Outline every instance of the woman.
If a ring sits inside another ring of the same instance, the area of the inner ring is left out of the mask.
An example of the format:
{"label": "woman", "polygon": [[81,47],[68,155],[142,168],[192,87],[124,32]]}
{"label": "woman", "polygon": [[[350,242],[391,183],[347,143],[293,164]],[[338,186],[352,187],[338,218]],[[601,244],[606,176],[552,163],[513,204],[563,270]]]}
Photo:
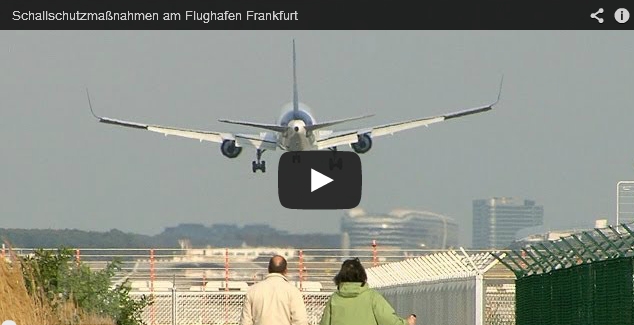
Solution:
{"label": "woman", "polygon": [[416,316],[412,314],[406,319],[397,316],[393,308],[382,295],[367,285],[367,276],[365,270],[357,257],[343,262],[341,269],[334,279],[338,291],[332,294],[325,307],[321,318],[320,325],[409,325],[415,325]]}

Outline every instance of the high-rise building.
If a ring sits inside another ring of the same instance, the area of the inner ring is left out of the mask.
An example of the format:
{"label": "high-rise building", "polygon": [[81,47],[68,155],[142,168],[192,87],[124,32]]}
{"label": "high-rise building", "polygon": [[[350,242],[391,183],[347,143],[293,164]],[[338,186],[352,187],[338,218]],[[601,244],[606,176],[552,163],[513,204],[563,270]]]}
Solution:
{"label": "high-rise building", "polygon": [[348,211],[341,221],[342,239],[342,248],[344,249],[364,247],[369,248],[373,240],[377,241],[378,245],[407,249],[436,248],[449,248],[458,246],[458,225],[452,218],[435,213],[425,211],[403,210],[394,210],[388,214],[382,213],[378,214],[365,212],[359,207]]}
{"label": "high-rise building", "polygon": [[617,184],[617,192],[616,203],[617,201],[616,225],[633,223],[634,223],[634,181],[618,181]]}
{"label": "high-rise building", "polygon": [[486,249],[495,248],[500,249],[505,248],[517,239],[516,235],[518,231],[525,228],[538,226],[543,224],[543,206],[537,206],[533,200],[524,200],[508,197],[495,197],[488,199],[473,200],[473,248],[482,248]]}

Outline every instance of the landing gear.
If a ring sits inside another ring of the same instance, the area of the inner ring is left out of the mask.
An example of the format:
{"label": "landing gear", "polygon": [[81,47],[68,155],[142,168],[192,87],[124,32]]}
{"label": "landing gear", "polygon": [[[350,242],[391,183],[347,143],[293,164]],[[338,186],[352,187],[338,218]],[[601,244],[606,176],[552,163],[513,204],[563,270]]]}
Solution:
{"label": "landing gear", "polygon": [[329,161],[329,165],[331,171],[332,169],[333,171],[334,167],[338,167],[341,171],[342,167],[342,158],[330,158]]}
{"label": "landing gear", "polygon": [[260,161],[262,162],[258,163],[255,161],[253,161],[252,164],[252,169],[254,173],[259,169],[260,170],[264,173],[266,170],[266,168],[265,161]]}
{"label": "landing gear", "polygon": [[338,167],[341,171],[342,167],[342,164],[343,162],[341,157],[337,158],[337,148],[335,147],[330,147],[329,149],[331,150],[333,154],[333,158],[329,158],[329,167],[331,171],[332,169],[333,171],[334,167]]}
{"label": "landing gear", "polygon": [[265,161],[261,161],[261,159],[262,153],[266,150],[258,149],[256,151],[256,160],[252,162],[252,169],[254,173],[259,169],[260,170],[264,173],[266,170],[266,168]]}

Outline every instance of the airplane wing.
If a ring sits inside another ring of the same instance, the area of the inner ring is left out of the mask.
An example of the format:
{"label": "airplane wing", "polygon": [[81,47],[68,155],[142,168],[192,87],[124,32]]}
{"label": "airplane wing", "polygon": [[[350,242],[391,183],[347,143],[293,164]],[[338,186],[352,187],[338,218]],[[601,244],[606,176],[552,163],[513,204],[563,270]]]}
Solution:
{"label": "airplane wing", "polygon": [[431,124],[441,122],[449,119],[463,116],[487,111],[492,109],[492,105],[480,107],[456,112],[444,115],[410,120],[387,124],[377,126],[364,129],[346,131],[333,133],[318,140],[317,143],[318,150],[341,145],[356,143],[360,134],[369,134],[373,138],[385,135],[391,135],[398,132],[422,126],[427,126]]}
{"label": "airplane wing", "polygon": [[258,135],[246,134],[236,134],[234,137],[236,141],[236,146],[241,147],[249,146],[253,147],[257,149],[264,149],[274,151],[278,146],[276,136],[276,134],[272,132],[263,132]]}
{"label": "airplane wing", "polygon": [[500,83],[500,91],[497,100],[489,105],[467,109],[437,116],[409,120],[372,127],[363,129],[338,132],[323,136],[317,142],[317,149],[321,150],[326,148],[355,143],[359,140],[358,136],[362,134],[368,134],[372,138],[387,135],[391,135],[398,132],[422,126],[428,126],[431,124],[441,122],[450,119],[488,111],[492,109],[499,101],[501,93],[501,89],[503,77]]}
{"label": "airplane wing", "polygon": [[319,139],[317,142],[317,150],[321,150],[332,147],[354,143],[358,141],[358,130],[350,130],[352,131],[335,132]]}
{"label": "airplane wing", "polygon": [[170,135],[205,141],[220,143],[226,140],[234,140],[237,147],[249,146],[258,149],[276,150],[277,146],[277,142],[275,138],[275,134],[270,132],[263,132],[258,135],[248,134],[236,134],[224,132],[219,132],[181,128],[175,127],[147,124],[116,119],[106,117],[102,117],[95,114],[90,103],[90,98],[87,92],[90,109],[93,115],[99,122],[138,129],[144,129],[150,131],[164,134],[165,136]]}

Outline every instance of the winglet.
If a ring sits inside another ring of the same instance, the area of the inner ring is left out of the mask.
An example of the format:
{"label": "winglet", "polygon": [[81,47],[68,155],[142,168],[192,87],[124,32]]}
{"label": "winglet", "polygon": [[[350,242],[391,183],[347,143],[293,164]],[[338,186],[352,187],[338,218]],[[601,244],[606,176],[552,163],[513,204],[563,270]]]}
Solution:
{"label": "winglet", "polygon": [[98,119],[101,120],[101,117],[97,116],[94,112],[92,107],[90,98],[88,90],[88,88],[86,88],[86,92],[89,105],[90,110],[93,116]]}
{"label": "winglet", "polygon": [[500,81],[498,97],[497,97],[496,101],[489,105],[491,107],[497,104],[499,101],[501,97],[502,87],[504,77],[503,73]]}
{"label": "winglet", "polygon": [[455,118],[468,115],[487,111],[492,110],[493,106],[497,104],[499,101],[501,97],[502,86],[503,80],[504,75],[503,74],[500,83],[499,90],[497,98],[494,102],[486,106],[484,106],[473,108],[452,113],[443,115],[441,117],[445,120],[452,119],[450,118]]}

